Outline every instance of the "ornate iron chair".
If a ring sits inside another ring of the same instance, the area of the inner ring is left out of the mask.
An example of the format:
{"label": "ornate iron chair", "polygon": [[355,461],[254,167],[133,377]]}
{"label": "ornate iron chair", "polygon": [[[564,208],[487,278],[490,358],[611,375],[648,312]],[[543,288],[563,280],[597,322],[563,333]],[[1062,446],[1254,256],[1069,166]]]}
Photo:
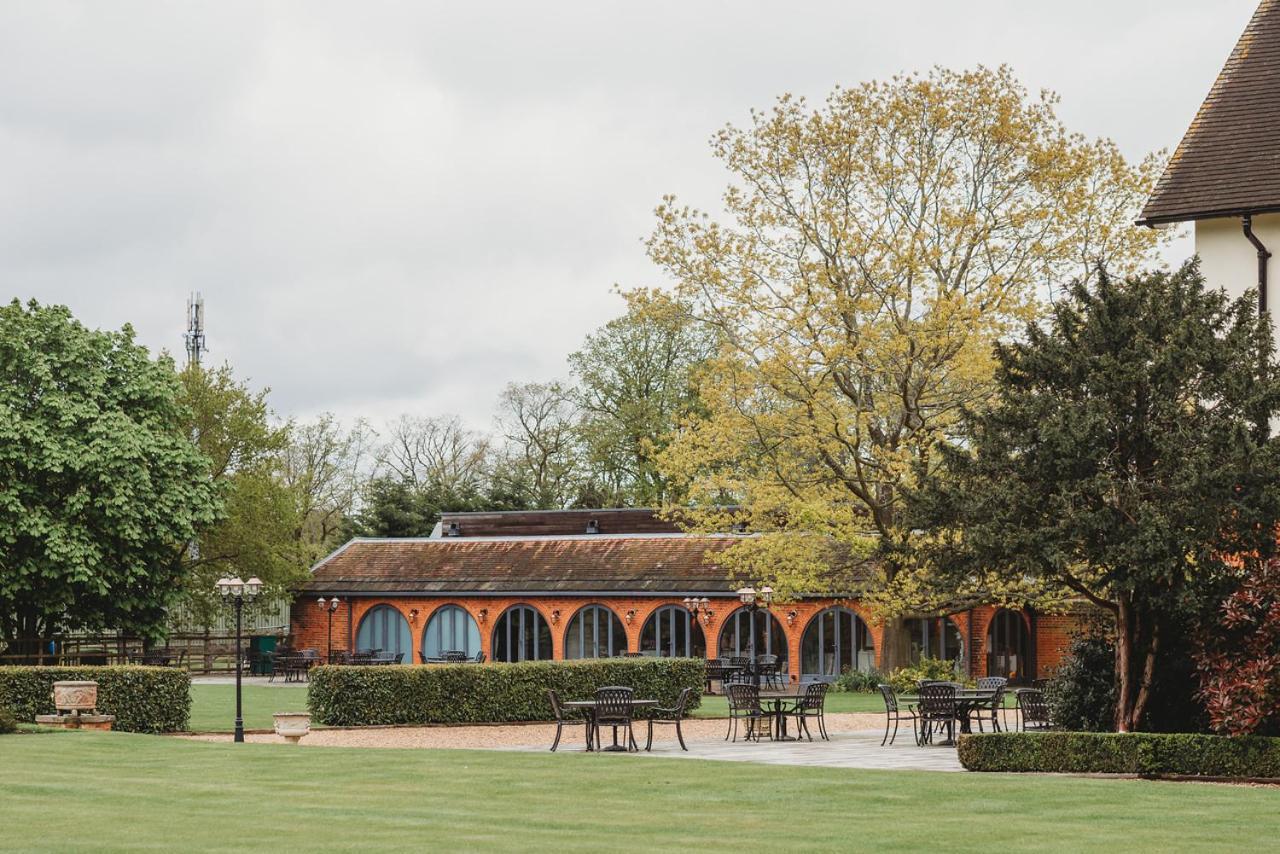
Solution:
{"label": "ornate iron chair", "polygon": [[1047,730],[1053,727],[1050,709],[1044,693],[1035,689],[1016,689],[1016,699],[1017,717],[1021,721],[1021,730]]}
{"label": "ornate iron chair", "polygon": [[[1003,729],[1000,717],[1004,702],[1005,689],[1008,683],[1008,678],[999,676],[980,677],[976,683],[978,690],[992,690],[996,692],[989,707],[985,706],[978,709],[976,716],[980,731],[984,731],[983,726],[984,720],[990,720],[993,726],[993,731],[998,732]],[[989,709],[991,717],[987,718],[985,714]]]}
{"label": "ornate iron chair", "polygon": [[[919,740],[917,732],[917,718],[915,712],[915,706],[908,706],[908,710],[904,713],[900,708],[897,695],[892,686],[884,684],[878,686],[886,707],[886,722],[885,735],[882,741],[882,747],[887,743],[892,745],[896,739],[899,725],[902,720],[909,720],[912,725],[913,733],[918,744]],[[893,732],[890,736],[890,723],[893,723]]]}
{"label": "ornate iron chair", "polygon": [[830,740],[825,728],[825,697],[830,687],[829,683],[823,682],[813,682],[807,686],[804,695],[789,713],[796,720],[797,730],[797,737],[801,731],[808,737],[809,741],[813,741],[807,722],[808,719],[816,719],[819,727],[820,735],[823,740]]}
{"label": "ornate iron chair", "polygon": [[655,724],[674,724],[677,738],[682,750],[687,750],[682,733],[682,724],[693,689],[687,687],[682,689],[674,706],[669,708],[659,707],[653,709],[648,721],[648,733],[645,750],[650,752],[652,743]]}
{"label": "ornate iron chair", "polygon": [[547,693],[557,726],[555,738],[551,747],[551,752],[555,752],[560,742],[563,729],[566,725],[575,725],[581,723],[586,725],[587,732],[585,733],[588,749],[591,745],[590,720],[584,717],[580,718],[575,716],[574,712],[565,710],[561,703],[558,693],[553,689],[548,689]]}
{"label": "ornate iron chair", "polygon": [[919,691],[919,704],[917,708],[920,724],[918,745],[931,744],[935,730],[940,731],[945,728],[948,735],[948,742],[954,742],[955,726],[957,718],[956,689],[952,684],[924,684]]}
{"label": "ornate iron chair", "polygon": [[593,740],[598,750],[600,743],[600,729],[601,725],[612,727],[614,744],[617,745],[617,732],[619,727],[625,727],[627,736],[626,750],[637,749],[632,726],[634,688],[618,686],[610,686],[598,689],[595,695],[596,703],[592,718]]}
{"label": "ornate iron chair", "polygon": [[731,734],[735,743],[737,739],[738,720],[746,721],[746,730],[745,739],[749,741],[753,738],[758,742],[764,729],[773,740],[772,722],[773,715],[764,711],[761,705],[758,690],[754,685],[744,684],[730,684],[728,688],[729,710],[729,729],[724,740],[729,740]]}

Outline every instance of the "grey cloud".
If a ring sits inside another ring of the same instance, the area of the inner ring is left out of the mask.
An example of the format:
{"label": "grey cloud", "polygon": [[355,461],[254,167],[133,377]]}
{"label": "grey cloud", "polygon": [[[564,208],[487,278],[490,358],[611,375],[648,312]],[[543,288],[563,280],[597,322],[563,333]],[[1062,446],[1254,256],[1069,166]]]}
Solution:
{"label": "grey cloud", "polygon": [[131,321],[147,345],[180,352],[185,294],[201,289],[208,304],[210,354],[271,389],[277,411],[305,415],[330,408],[348,417],[455,412],[482,428],[504,383],[566,375],[564,356],[621,307],[609,287],[660,282],[641,247],[655,202],[666,192],[714,208],[725,179],[706,142],[724,122],[740,122],[786,90],[820,100],[833,86],[930,66],[1011,63],[1029,85],[1062,93],[1061,115],[1075,130],[1114,137],[1131,156],[1174,145],[1253,8],[1253,0],[1054,4],[999,2],[909,4],[714,2],[169,4],[157,3],[12,3],[0,9],[0,295],[67,303],[87,324],[115,327]]}

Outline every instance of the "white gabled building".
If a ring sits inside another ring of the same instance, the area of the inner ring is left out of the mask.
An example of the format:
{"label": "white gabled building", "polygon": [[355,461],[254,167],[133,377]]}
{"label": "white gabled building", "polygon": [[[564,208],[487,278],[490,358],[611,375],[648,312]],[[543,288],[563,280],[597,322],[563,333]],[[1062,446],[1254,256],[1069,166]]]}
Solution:
{"label": "white gabled building", "polygon": [[1280,274],[1270,256],[1280,252],[1280,0],[1262,0],[1173,155],[1138,221],[1153,228],[1188,222],[1194,223],[1195,251],[1201,257],[1202,271],[1209,286],[1225,288],[1234,297],[1253,287],[1260,292],[1260,308],[1273,314],[1280,308]]}

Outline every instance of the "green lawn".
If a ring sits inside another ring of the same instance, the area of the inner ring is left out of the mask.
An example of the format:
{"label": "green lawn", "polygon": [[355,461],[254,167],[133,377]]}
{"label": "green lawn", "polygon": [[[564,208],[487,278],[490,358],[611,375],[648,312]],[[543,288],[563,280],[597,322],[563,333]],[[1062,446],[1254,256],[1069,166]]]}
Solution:
{"label": "green lawn", "polygon": [[[273,728],[272,714],[278,712],[307,711],[307,693],[305,685],[272,686],[248,685],[242,686],[242,706],[245,728],[269,730]],[[234,685],[218,684],[193,684],[191,688],[192,704],[189,727],[194,732],[232,731],[234,727],[235,709]]]}
{"label": "green lawn", "polygon": [[1280,839],[1280,792],[1274,789],[1063,777],[842,770],[607,755],[332,748],[196,743],[167,737],[106,733],[0,736],[0,851],[311,851],[485,849],[556,850],[677,849],[836,850],[1070,851],[1260,850]]}
{"label": "green lawn", "polygon": [[[826,697],[825,711],[830,712],[870,712],[883,713],[885,708],[884,702],[880,694],[829,692]],[[698,709],[693,712],[694,717],[727,717],[727,699],[721,695],[714,696],[704,696]]]}

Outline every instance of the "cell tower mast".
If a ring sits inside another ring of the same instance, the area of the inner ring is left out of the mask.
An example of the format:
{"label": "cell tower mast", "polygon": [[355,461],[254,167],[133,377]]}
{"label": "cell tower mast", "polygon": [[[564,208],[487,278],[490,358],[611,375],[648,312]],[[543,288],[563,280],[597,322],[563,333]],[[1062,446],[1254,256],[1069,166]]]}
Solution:
{"label": "cell tower mast", "polygon": [[201,361],[201,355],[207,351],[204,329],[204,304],[202,296],[198,291],[189,296],[187,303],[187,330],[184,336],[188,360],[188,365],[200,366]]}

